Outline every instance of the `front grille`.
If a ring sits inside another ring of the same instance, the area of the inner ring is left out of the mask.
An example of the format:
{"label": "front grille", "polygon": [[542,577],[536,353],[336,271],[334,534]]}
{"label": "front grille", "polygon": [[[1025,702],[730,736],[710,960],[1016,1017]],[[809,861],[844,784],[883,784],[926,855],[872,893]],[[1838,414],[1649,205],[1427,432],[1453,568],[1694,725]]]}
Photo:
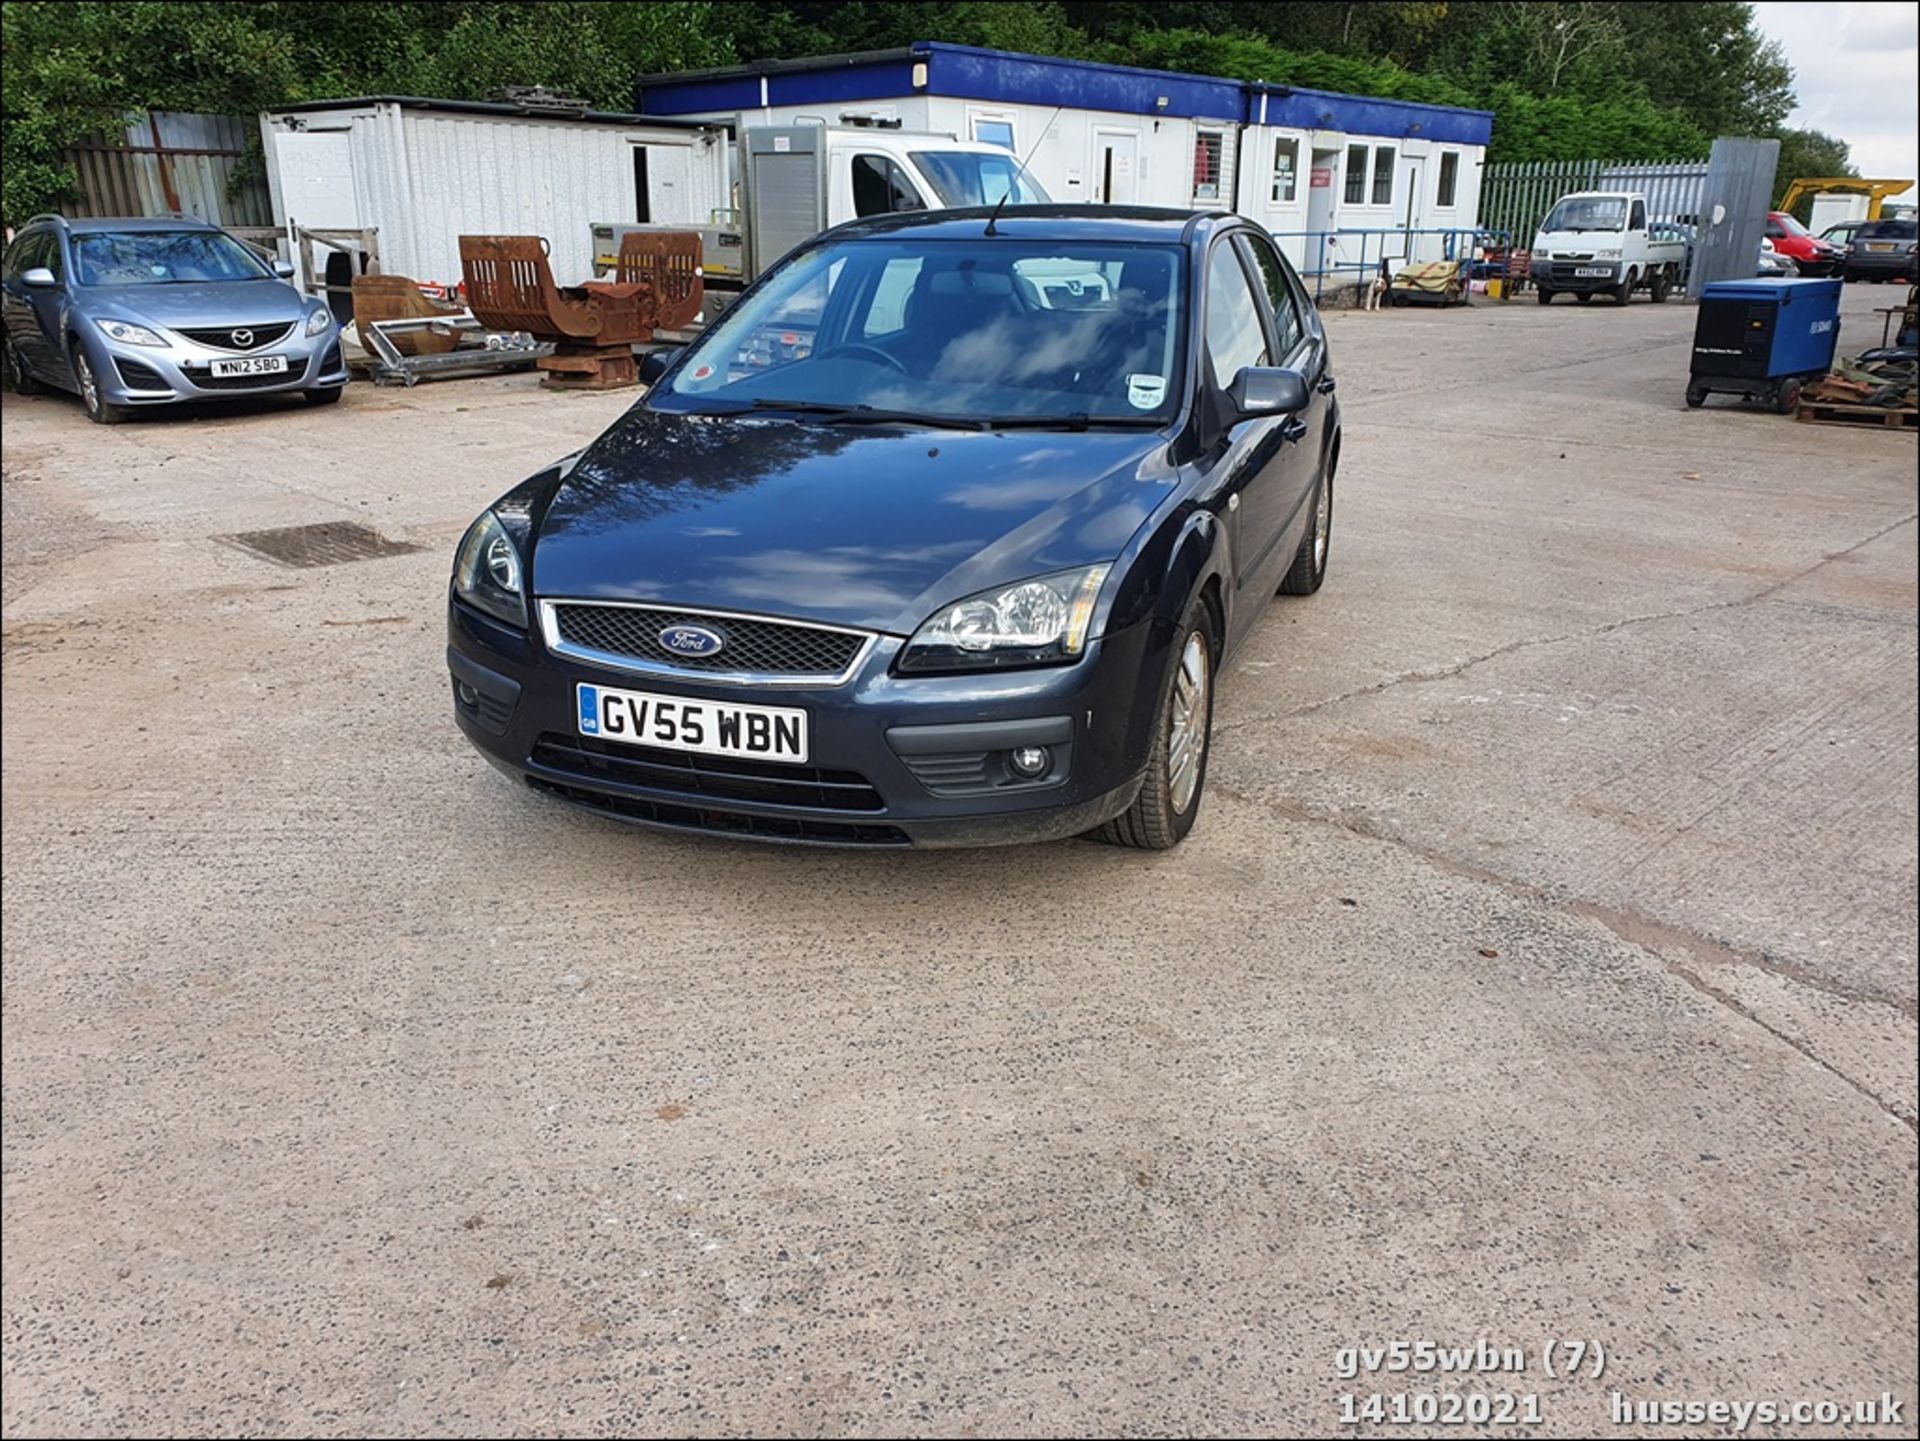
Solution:
{"label": "front grille", "polygon": [[131,388],[140,389],[166,390],[170,389],[161,375],[151,367],[140,362],[115,356],[115,365],[123,383]]}
{"label": "front grille", "polygon": [[254,326],[243,325],[201,328],[177,328],[177,333],[199,344],[239,352],[253,351],[273,344],[284,338],[293,328],[292,322]]}
{"label": "front grille", "polygon": [[299,370],[264,374],[217,377],[206,371],[183,365],[183,372],[195,387],[205,390],[231,390],[242,391],[289,385],[302,379]]}
{"label": "front grille", "polygon": [[905,833],[893,826],[866,823],[821,821],[810,818],[764,817],[625,797],[529,778],[529,784],[536,790],[578,806],[619,818],[692,830],[801,843],[904,847],[910,843]]}
{"label": "front grille", "polygon": [[[866,633],[737,616],[719,616],[660,607],[608,605],[579,602],[551,602],[554,629],[562,646],[640,661],[655,666],[696,673],[747,672],[770,675],[815,677],[836,680],[846,676],[871,637]],[[723,643],[717,654],[690,656],[668,651],[658,639],[663,630],[676,625],[696,626],[719,635]]]}
{"label": "front grille", "polygon": [[533,762],[546,768],[596,780],[677,793],[691,800],[739,801],[853,812],[876,812],[885,808],[881,796],[860,773],[627,746],[587,737],[548,732],[537,739],[532,756]]}

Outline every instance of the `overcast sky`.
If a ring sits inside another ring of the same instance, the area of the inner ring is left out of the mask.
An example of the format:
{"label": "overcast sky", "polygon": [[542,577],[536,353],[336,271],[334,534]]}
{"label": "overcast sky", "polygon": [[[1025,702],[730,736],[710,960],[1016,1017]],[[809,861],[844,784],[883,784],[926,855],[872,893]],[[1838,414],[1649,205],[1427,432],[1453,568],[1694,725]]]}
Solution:
{"label": "overcast sky", "polygon": [[1798,105],[1789,124],[1821,130],[1849,142],[1854,165],[1865,177],[1916,178],[1920,158],[1920,5],[1909,3],[1809,3],[1755,3],[1757,28],[1781,43],[1794,70]]}

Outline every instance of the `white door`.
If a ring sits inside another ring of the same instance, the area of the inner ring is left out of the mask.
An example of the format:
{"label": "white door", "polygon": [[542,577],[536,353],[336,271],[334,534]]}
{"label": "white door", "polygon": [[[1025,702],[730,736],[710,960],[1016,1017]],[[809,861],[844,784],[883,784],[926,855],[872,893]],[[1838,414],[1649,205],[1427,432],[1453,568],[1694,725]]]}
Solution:
{"label": "white door", "polygon": [[[1423,227],[1425,208],[1424,175],[1424,160],[1420,158],[1407,158],[1402,161],[1403,174],[1400,178],[1403,189],[1402,208],[1402,228],[1410,233]],[[1425,259],[1429,250],[1437,255],[1439,246],[1431,244],[1437,237],[1425,237],[1408,234],[1405,248],[1409,261]]]}
{"label": "white door", "polygon": [[649,214],[653,223],[687,224],[703,223],[707,217],[695,214],[691,189],[691,149],[683,145],[653,145],[647,147],[646,173],[649,195]]}
{"label": "white door", "polygon": [[[355,230],[363,225],[355,184],[350,135],[347,131],[274,133],[274,155],[288,227],[289,252],[298,266],[303,252],[294,235],[294,229]],[[353,247],[346,243],[334,246],[322,241],[316,243],[312,252],[315,274],[297,277],[304,289],[324,280],[334,284],[347,284],[358,265],[351,258]],[[350,305],[344,292],[334,292],[328,297],[338,315],[351,315]]]}
{"label": "white door", "polygon": [[1091,171],[1092,185],[1091,192],[1094,203],[1117,205],[1132,204],[1137,199],[1139,138],[1137,132],[1099,129],[1094,131]]}
{"label": "white door", "polygon": [[308,228],[329,229],[359,228],[362,224],[355,186],[350,136],[347,132],[310,132],[275,132],[274,149],[282,198],[289,223]]}

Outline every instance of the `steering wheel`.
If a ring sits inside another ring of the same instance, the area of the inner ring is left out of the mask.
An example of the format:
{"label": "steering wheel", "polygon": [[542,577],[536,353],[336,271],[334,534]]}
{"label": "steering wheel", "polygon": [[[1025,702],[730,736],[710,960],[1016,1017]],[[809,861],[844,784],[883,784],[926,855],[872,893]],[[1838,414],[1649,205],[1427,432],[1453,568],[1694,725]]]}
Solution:
{"label": "steering wheel", "polygon": [[908,374],[906,367],[898,358],[875,346],[863,343],[854,342],[840,345],[811,357],[816,360],[824,360],[840,356],[855,355],[872,358],[892,368],[903,376]]}

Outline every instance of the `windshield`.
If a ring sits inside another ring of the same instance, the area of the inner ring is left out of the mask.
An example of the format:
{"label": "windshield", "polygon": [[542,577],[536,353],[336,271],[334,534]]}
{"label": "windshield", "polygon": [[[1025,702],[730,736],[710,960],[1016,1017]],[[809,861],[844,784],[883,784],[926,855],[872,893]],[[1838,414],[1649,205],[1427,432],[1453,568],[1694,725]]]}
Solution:
{"label": "windshield", "polygon": [[1916,222],[1912,220],[1882,220],[1865,223],[1857,232],[1855,239],[1916,239]]}
{"label": "windshield", "polygon": [[1810,232],[1806,228],[1797,218],[1787,213],[1781,213],[1776,216],[1776,222],[1785,233],[1790,236],[1809,236]]}
{"label": "windshield", "polygon": [[1020,173],[1019,161],[1012,155],[942,151],[911,151],[912,159],[936,191],[943,206],[949,208],[998,204],[1004,197],[1014,205],[1049,203],[1050,197],[1032,176]]}
{"label": "windshield", "polygon": [[810,410],[895,412],[931,423],[1011,420],[1146,424],[1165,421],[1178,406],[1184,283],[1184,252],[1167,246],[1035,241],[1003,236],[947,240],[897,236],[821,244],[785,262],[696,341],[648,403],[664,409],[710,413],[792,404]]}
{"label": "windshield", "polygon": [[84,286],[106,286],[271,279],[271,270],[248,249],[223,231],[95,232],[76,235],[71,240],[77,282]]}
{"label": "windshield", "polygon": [[1541,228],[1547,232],[1602,231],[1620,231],[1624,229],[1627,217],[1627,201],[1618,197],[1570,197],[1557,203]]}

